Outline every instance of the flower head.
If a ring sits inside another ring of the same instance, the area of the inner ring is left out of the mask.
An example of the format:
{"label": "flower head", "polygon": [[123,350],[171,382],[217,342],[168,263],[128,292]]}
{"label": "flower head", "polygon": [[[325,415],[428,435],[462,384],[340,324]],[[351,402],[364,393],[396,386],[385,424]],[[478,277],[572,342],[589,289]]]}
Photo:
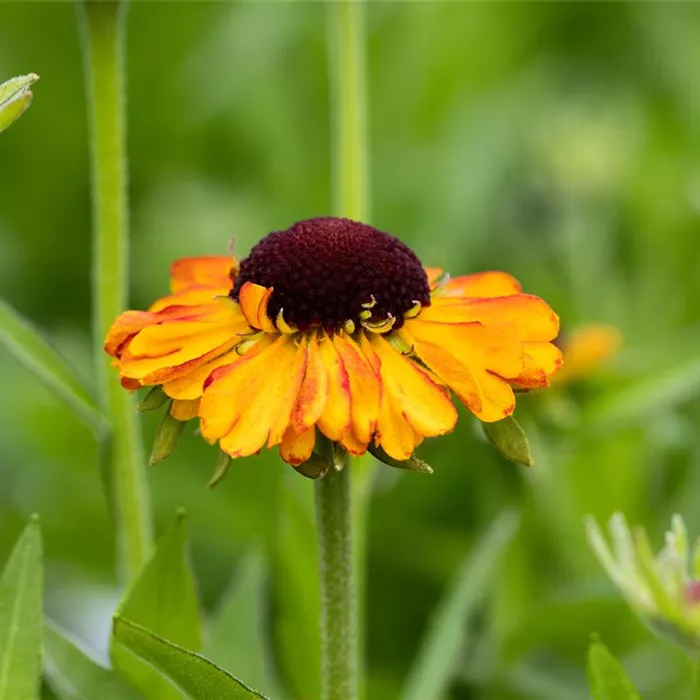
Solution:
{"label": "flower head", "polygon": [[232,258],[218,257],[180,260],[172,266],[172,293],[144,312],[126,311],[107,333],[106,346],[127,389],[157,385],[173,400],[171,414],[180,421],[199,416],[202,435],[234,458],[254,454],[265,446],[278,446],[283,459],[296,466],[310,459],[319,433],[356,456],[376,447],[394,460],[408,460],[423,439],[452,431],[458,416],[449,394],[453,392],[479,420],[493,422],[512,414],[515,406],[514,389],[545,387],[561,363],[561,352],[551,343],[558,333],[558,317],[540,298],[523,293],[517,281],[505,273],[489,272],[450,279],[436,269],[424,269],[415,254],[398,239],[363,224],[340,218],[309,219],[263,238],[239,266]]}
{"label": "flower head", "polygon": [[588,518],[586,524],[589,542],[597,558],[611,580],[620,590],[630,605],[653,631],[696,653],[700,650],[700,539],[696,544],[691,556],[689,556],[687,532],[682,518],[677,515],[673,517],[671,530],[666,533],[665,546],[657,555],[653,553],[646,532],[638,526],[631,533],[623,514],[615,513],[610,520],[609,527],[613,547],[612,552],[594,518]]}

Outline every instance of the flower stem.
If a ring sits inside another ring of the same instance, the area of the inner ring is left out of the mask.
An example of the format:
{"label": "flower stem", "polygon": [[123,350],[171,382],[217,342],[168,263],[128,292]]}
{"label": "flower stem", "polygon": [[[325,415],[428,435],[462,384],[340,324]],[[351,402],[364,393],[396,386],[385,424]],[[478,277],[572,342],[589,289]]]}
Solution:
{"label": "flower stem", "polygon": [[[324,542],[325,534],[320,530],[322,559],[321,563],[323,700],[353,700],[363,693],[364,604],[363,585],[368,503],[374,472],[373,465],[363,458],[353,464],[351,476],[349,468],[326,476],[317,484],[317,505],[321,502],[321,491],[325,500],[338,499],[337,509],[344,512],[347,543],[354,530],[355,542],[337,556],[349,574],[343,587],[334,591],[332,607],[330,594],[327,590],[329,557],[323,554],[332,543]],[[367,140],[367,81],[365,35],[365,0],[328,2],[327,7],[333,154],[333,214],[365,223],[369,217],[369,152]],[[335,615],[342,616],[345,623],[343,628],[349,637],[342,646],[345,666],[337,665],[343,659],[331,634]],[[323,482],[341,479],[345,481],[342,504],[340,493],[336,496],[333,488]],[[345,683],[335,687],[336,678],[333,674],[343,671],[347,676]],[[352,574],[352,563],[354,548],[355,579]],[[361,582],[360,589],[356,591],[356,579]],[[352,490],[349,484],[352,476]]]}
{"label": "flower stem", "polygon": [[324,477],[315,481],[316,522],[319,540],[319,560],[321,605],[322,700],[355,700],[358,696],[357,661],[357,629],[356,590],[354,574],[354,556],[352,540],[352,527],[350,471],[346,455],[342,470],[331,469]]}
{"label": "flower stem", "polygon": [[104,436],[100,451],[104,477],[116,523],[120,572],[128,582],[135,576],[147,558],[151,542],[151,518],[141,439],[131,398],[109,372],[109,361],[103,350],[104,338],[111,323],[126,308],[128,289],[128,233],[126,179],[124,92],[125,77],[124,50],[126,3],[119,0],[79,0],[88,100],[88,113],[90,132],[93,223],[92,280],[94,350],[100,399],[111,426],[110,435]]}
{"label": "flower stem", "polygon": [[365,0],[328,2],[329,43],[331,82],[331,102],[334,131],[334,210],[337,215],[361,221],[368,217],[368,157],[366,120],[367,108],[366,64],[364,35]]}

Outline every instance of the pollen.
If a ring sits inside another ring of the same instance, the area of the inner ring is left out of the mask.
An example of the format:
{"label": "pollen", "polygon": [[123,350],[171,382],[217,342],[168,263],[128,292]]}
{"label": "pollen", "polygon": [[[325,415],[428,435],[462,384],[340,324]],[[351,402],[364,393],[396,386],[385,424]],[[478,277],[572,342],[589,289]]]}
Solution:
{"label": "pollen", "polygon": [[281,313],[286,323],[303,331],[319,326],[332,333],[355,324],[382,326],[391,322],[393,329],[398,329],[417,304],[430,306],[430,291],[427,277],[420,261],[410,248],[393,236],[361,223],[342,218],[322,217],[298,222],[286,230],[271,233],[254,246],[249,256],[241,262],[240,271],[230,295],[236,301],[243,283],[251,282],[274,290],[268,306],[268,313],[273,321]]}

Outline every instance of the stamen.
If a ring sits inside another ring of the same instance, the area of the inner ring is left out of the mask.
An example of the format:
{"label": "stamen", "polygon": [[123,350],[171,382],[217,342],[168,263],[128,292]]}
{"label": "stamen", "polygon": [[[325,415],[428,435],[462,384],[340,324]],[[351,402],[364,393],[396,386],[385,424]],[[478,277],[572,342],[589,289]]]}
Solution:
{"label": "stamen", "polygon": [[347,320],[346,320],[343,327],[346,333],[350,335],[351,335],[355,332],[356,326],[353,320],[349,319]]}
{"label": "stamen", "polygon": [[376,299],[374,295],[370,295],[370,301],[368,302],[362,303],[361,306],[366,309],[372,309],[377,303]]}
{"label": "stamen", "polygon": [[388,314],[386,319],[374,322],[368,321],[363,321],[362,324],[365,329],[373,333],[380,334],[384,334],[390,332],[394,326],[396,319],[392,314]]}
{"label": "stamen", "polygon": [[291,334],[292,333],[298,332],[298,329],[293,325],[288,324],[284,319],[283,313],[283,309],[281,308],[276,317],[275,326],[283,333]]}
{"label": "stamen", "polygon": [[422,305],[420,301],[413,300],[414,306],[404,313],[404,317],[409,319],[417,317],[420,313],[422,309]]}

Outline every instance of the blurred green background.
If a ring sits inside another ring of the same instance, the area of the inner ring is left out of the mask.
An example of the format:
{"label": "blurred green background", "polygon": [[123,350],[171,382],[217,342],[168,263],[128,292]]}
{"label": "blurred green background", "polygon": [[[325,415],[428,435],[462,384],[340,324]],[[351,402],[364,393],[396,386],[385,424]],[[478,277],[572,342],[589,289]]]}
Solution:
{"label": "blurred green background", "polygon": [[[442,266],[455,274],[493,268],[509,271],[559,311],[565,332],[592,321],[614,324],[625,338],[623,351],[583,382],[519,400],[518,415],[530,434],[537,465],[528,470],[505,463],[479,436],[467,414],[453,435],[426,442],[419,452],[436,470],[432,477],[381,470],[372,504],[368,538],[367,655],[370,700],[397,697],[434,608],[477,537],[506,508],[521,510],[521,528],[477,617],[466,621],[467,639],[449,696],[450,700],[586,700],[584,660],[590,633],[596,631],[622,660],[645,700],[683,698],[691,670],[683,653],[649,635],[604,577],[585,544],[581,518],[589,512],[604,520],[616,509],[649,528],[657,545],[672,513],[682,513],[692,534],[700,532],[700,356],[700,89],[700,5],[667,3],[391,3],[369,3],[368,23],[373,224],[412,245],[425,264]],[[179,256],[225,253],[232,237],[240,258],[266,233],[330,210],[330,140],[324,10],[320,3],[133,3],[128,16],[128,98],[132,248],[132,306],[142,308],[166,290],[169,261]],[[0,295],[36,322],[83,374],[90,377],[89,203],[86,128],[81,60],[74,4],[1,2],[0,7],[0,79],[32,71],[41,75],[30,112],[0,138]],[[149,472],[159,532],[181,504],[189,513],[194,564],[207,610],[214,609],[244,553],[261,550],[271,570],[269,623],[277,651],[279,674],[299,700],[314,700],[318,658],[315,624],[315,543],[309,508],[312,486],[269,453],[234,464],[226,480],[212,493],[205,488],[216,454],[188,428],[176,456]],[[41,513],[47,560],[47,612],[102,650],[116,600],[113,538],[96,465],[96,448],[88,429],[7,354],[0,349],[0,562],[31,512]],[[152,440],[157,417],[144,419],[145,441]]]}

